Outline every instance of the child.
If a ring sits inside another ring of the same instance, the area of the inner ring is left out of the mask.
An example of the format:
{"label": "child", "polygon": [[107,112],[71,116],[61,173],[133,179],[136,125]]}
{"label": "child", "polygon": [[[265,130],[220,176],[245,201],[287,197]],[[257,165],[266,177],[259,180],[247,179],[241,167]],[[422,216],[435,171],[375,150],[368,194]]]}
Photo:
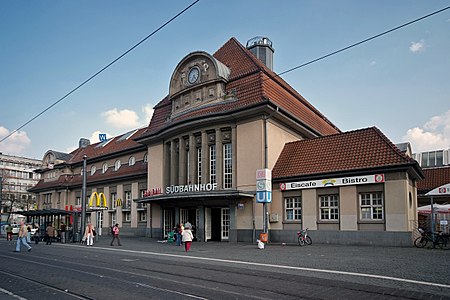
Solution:
{"label": "child", "polygon": [[183,232],[182,233],[182,240],[185,245],[185,250],[186,252],[190,250],[190,247],[193,239],[193,235],[190,229],[190,227],[185,227]]}

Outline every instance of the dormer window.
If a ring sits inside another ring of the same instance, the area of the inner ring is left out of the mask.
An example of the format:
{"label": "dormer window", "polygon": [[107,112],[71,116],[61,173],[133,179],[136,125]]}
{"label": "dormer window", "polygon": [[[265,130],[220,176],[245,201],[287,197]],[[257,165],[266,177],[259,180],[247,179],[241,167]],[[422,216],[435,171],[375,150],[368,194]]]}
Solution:
{"label": "dormer window", "polygon": [[92,167],[91,165],[90,174],[91,176],[95,174],[96,170],[96,166],[94,164]]}
{"label": "dormer window", "polygon": [[103,174],[107,172],[108,168],[108,164],[106,163],[105,162],[102,166],[102,172]]}
{"label": "dormer window", "polygon": [[129,166],[133,166],[134,165],[136,160],[134,156],[131,156],[129,159],[128,164]]}
{"label": "dormer window", "polygon": [[115,163],[114,168],[115,171],[118,171],[120,169],[121,165],[120,159],[119,161],[118,159]]}

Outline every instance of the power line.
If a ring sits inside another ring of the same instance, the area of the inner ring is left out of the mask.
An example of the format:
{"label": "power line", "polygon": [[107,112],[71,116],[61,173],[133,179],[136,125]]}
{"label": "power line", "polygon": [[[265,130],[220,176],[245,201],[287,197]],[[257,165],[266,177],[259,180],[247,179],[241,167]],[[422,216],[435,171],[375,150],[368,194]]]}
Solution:
{"label": "power line", "polygon": [[348,46],[328,54],[307,62],[300,65],[287,70],[277,74],[277,76],[280,76],[287,73],[298,69],[308,65],[326,58],[354,47],[369,41],[387,34],[407,26],[434,15],[442,12],[448,9],[450,9],[450,6],[444,8],[424,16],[411,21],[404,24],[378,34]]}
{"label": "power line", "polygon": [[20,130],[45,113],[77,90],[96,77],[112,65],[122,58],[141,44],[159,31],[177,18],[189,9],[201,0],[196,0],[177,14],[144,38],[125,52],[104,67],[98,71],[76,87],[62,97],[32,118],[0,140],[0,143],[7,139]]}

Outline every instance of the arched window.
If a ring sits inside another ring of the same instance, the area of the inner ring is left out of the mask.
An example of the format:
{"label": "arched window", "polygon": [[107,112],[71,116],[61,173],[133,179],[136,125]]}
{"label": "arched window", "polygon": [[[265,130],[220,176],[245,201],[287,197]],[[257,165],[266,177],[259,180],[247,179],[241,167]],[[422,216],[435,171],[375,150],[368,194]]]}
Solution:
{"label": "arched window", "polygon": [[116,171],[120,169],[121,165],[121,164],[120,160],[116,160],[114,167],[115,172]]}
{"label": "arched window", "polygon": [[145,153],[143,161],[146,163],[148,162],[148,153]]}
{"label": "arched window", "polygon": [[102,173],[106,173],[106,172],[108,169],[108,164],[105,162],[102,166]]}
{"label": "arched window", "polygon": [[91,165],[90,174],[91,176],[95,174],[96,170],[96,166],[94,164],[92,167]]}
{"label": "arched window", "polygon": [[134,165],[136,160],[134,156],[131,156],[129,159],[128,164],[129,166],[133,166]]}

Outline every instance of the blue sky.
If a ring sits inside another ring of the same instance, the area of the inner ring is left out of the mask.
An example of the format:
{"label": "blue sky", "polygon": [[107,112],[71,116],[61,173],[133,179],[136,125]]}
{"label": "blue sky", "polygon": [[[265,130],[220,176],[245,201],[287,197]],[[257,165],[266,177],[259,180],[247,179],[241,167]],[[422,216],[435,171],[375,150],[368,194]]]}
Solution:
{"label": "blue sky", "polygon": [[[281,72],[450,5],[450,1],[348,1],[300,1],[236,0],[226,1],[200,0],[192,8],[93,80],[5,141],[0,144],[1,153],[41,159],[47,150],[70,152],[76,147],[80,138],[90,138],[96,143],[99,132],[114,136],[148,124],[153,108],[168,92],[169,80],[178,62],[188,53],[199,50],[213,53],[232,37],[236,37],[244,46],[248,39],[258,35],[269,36],[275,49],[274,72]],[[293,87],[343,131],[376,126],[395,143],[410,141],[414,152],[450,148],[450,9],[370,42],[281,76]],[[5,0],[0,3],[0,139],[17,128],[70,91],[194,1],[37,1]]]}

